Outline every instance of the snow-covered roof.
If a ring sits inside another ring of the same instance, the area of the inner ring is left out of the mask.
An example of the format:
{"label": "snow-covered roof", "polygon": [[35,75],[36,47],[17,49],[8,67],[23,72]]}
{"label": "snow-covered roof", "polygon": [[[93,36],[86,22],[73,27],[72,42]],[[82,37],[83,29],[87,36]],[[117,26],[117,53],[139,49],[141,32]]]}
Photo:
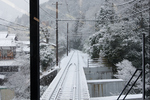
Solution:
{"label": "snow-covered roof", "polygon": [[0,31],[0,47],[11,47],[9,46],[13,47],[11,46],[16,46],[15,42],[12,41],[15,39],[16,35],[14,34],[8,34],[7,31]]}
{"label": "snow-covered roof", "polygon": [[53,43],[49,43],[41,42],[40,45],[48,45],[55,46],[57,45]]}
{"label": "snow-covered roof", "polygon": [[7,31],[0,31],[0,39],[5,39],[7,35]]}
{"label": "snow-covered roof", "polygon": [[24,44],[29,45],[30,43],[30,41],[16,41],[16,43]]}
{"label": "snow-covered roof", "polygon": [[0,75],[0,79],[4,79],[5,77],[5,75]]}
{"label": "snow-covered roof", "polygon": [[16,43],[11,41],[12,40],[0,40],[0,47],[12,47],[16,46]]}
{"label": "snow-covered roof", "polygon": [[8,34],[7,39],[14,40],[16,36],[16,34]]}
{"label": "snow-covered roof", "polygon": [[0,61],[0,66],[17,66],[22,65],[20,63],[14,60],[2,60],[4,61]]}

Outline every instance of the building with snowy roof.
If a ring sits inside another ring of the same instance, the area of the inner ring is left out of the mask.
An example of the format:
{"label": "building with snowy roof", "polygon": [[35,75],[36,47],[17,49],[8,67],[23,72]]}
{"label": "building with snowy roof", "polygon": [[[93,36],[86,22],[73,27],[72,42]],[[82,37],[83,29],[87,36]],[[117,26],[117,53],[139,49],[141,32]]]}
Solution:
{"label": "building with snowy roof", "polygon": [[14,41],[17,41],[17,38],[15,34],[8,34],[8,32],[6,32],[2,31],[4,32],[0,32],[0,60],[13,59],[14,59],[14,58],[16,54],[16,42]]}

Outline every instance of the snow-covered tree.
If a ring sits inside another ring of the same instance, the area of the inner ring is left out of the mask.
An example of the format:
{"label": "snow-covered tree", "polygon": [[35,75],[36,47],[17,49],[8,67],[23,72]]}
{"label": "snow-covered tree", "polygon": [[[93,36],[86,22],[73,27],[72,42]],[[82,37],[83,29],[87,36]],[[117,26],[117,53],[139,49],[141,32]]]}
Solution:
{"label": "snow-covered tree", "polygon": [[[137,68],[141,66],[142,65],[140,61],[141,60],[142,42],[142,34],[145,33],[146,35],[146,48],[149,48],[148,43],[148,37],[149,39],[148,32],[148,22],[147,24],[148,18],[143,14],[148,14],[145,12],[141,12],[141,13],[140,16],[136,16],[135,18],[135,15],[131,16],[132,14],[133,13],[133,9],[140,10],[142,11],[144,8],[142,9],[138,7],[136,9],[135,6],[135,5],[140,3],[136,2],[128,2],[127,5],[123,5],[124,8],[120,8],[120,6],[113,4],[114,7],[109,6],[107,5],[111,5],[107,2],[106,3],[106,8],[105,5],[101,8],[99,14],[98,18],[100,18],[100,21],[97,22],[98,26],[100,26],[98,31],[93,35],[89,38],[89,43],[90,49],[88,50],[91,55],[92,59],[93,57],[93,55],[97,57],[99,57],[99,52],[102,51],[104,55],[109,61],[111,63],[115,64],[122,61],[123,59],[127,59],[132,62],[133,65]],[[114,12],[115,11],[114,8],[116,6],[121,9],[124,13],[122,13],[118,11]],[[146,55],[147,55],[149,55],[148,50],[146,50]],[[110,21],[113,19],[109,17],[113,17],[114,22]],[[149,3],[144,0],[144,4]],[[146,57],[147,63],[148,61],[148,56]],[[125,16],[120,16],[120,14],[124,15]],[[108,15],[108,12],[112,12],[110,13]],[[125,7],[128,5],[129,7]],[[130,6],[131,9],[129,9]],[[129,15],[131,15],[130,16],[126,16]],[[132,8],[132,12],[131,10]]]}
{"label": "snow-covered tree", "polygon": [[30,97],[30,55],[24,54],[21,56],[20,55],[16,57],[15,61],[18,63],[20,63],[20,67],[19,65],[20,70],[17,72],[16,72],[10,76],[7,77],[7,81],[8,80],[5,84],[7,87],[15,91],[15,95],[14,100],[20,100],[29,99]]}
{"label": "snow-covered tree", "polygon": [[[123,72],[126,70],[130,72],[128,69],[132,69],[141,68],[142,64],[142,36],[143,32],[145,35],[146,41],[145,49],[146,47],[146,54],[145,52],[146,58],[145,56],[146,62],[146,66],[149,66],[149,56],[150,58],[149,49],[149,36],[148,27],[149,29],[148,16],[149,18],[148,11],[149,7],[148,6],[149,2],[145,0],[141,2],[140,1],[122,0],[124,2],[113,3],[113,10],[115,6],[115,11],[114,13],[109,15],[110,14],[104,13],[109,9],[102,9],[101,7],[99,14],[97,14],[99,18],[104,20],[97,22],[98,29],[96,33],[94,33],[89,39],[89,48],[86,49],[91,56],[92,59],[94,54],[95,57],[97,57],[101,54],[108,59],[109,63],[116,65],[117,63],[124,62],[124,59],[127,59],[130,63],[129,67],[126,66],[121,68],[122,72],[120,75],[125,76],[123,75],[127,75]],[[110,16],[114,14],[114,20],[112,24],[110,21]],[[137,88],[138,88],[139,91],[141,89],[140,84]],[[145,80],[149,80],[148,76]],[[125,80],[129,80],[129,76],[125,78],[128,78],[128,79]],[[106,8],[110,8],[111,10],[111,7],[106,7]],[[147,70],[149,70],[149,67],[147,67]],[[118,66],[118,71],[120,71],[119,68]],[[103,8],[105,8],[105,5],[104,6]],[[130,71],[134,72],[133,70]]]}
{"label": "snow-covered tree", "polygon": [[[42,71],[46,71],[47,68],[50,67],[51,64],[55,62],[55,58],[54,54],[55,56],[54,51],[51,51],[53,50],[49,47],[51,46],[47,44],[45,45],[46,44],[40,46],[40,61],[41,69]],[[52,67],[52,66],[51,65],[51,67]]]}
{"label": "snow-covered tree", "polygon": [[[131,62],[125,59],[123,61],[116,64],[118,72],[114,75],[117,79],[118,78],[125,80],[126,82],[127,83],[132,76],[136,69],[132,64]],[[132,90],[133,93],[141,93],[142,91],[142,77],[140,77],[134,86]],[[146,80],[145,80],[146,82],[145,87],[147,88],[145,88],[147,92],[146,91],[147,95],[146,93],[147,97],[149,95],[148,93],[150,90],[149,79],[150,81],[149,76],[149,66],[147,63],[146,68],[146,72],[145,70],[146,76]],[[127,89],[131,88],[130,87],[134,82],[137,78],[140,73],[140,71],[138,71],[133,78],[130,83],[130,84]]]}

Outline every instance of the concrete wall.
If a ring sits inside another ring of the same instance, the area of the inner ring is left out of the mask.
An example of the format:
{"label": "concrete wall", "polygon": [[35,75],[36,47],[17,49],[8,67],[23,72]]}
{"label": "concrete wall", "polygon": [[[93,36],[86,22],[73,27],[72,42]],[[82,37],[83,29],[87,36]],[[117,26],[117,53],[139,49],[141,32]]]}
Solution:
{"label": "concrete wall", "polygon": [[90,93],[90,97],[97,97],[110,96],[117,95],[123,90],[125,82],[121,79],[106,79],[104,80],[89,80],[87,81],[88,85],[88,88]]}
{"label": "concrete wall", "polygon": [[92,80],[95,79],[93,80],[98,79],[111,79],[113,74],[112,72],[112,68],[110,67],[85,67],[84,70],[86,77],[87,80]]}

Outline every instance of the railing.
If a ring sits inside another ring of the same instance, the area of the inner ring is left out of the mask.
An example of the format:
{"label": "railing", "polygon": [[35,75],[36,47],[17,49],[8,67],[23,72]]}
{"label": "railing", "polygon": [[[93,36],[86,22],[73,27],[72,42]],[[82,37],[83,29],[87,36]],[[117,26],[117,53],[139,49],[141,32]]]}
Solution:
{"label": "railing", "polygon": [[140,73],[130,88],[127,92],[122,100],[125,100],[126,97],[131,90],[132,88],[135,84],[141,75],[142,75],[142,69],[137,69],[136,70],[126,85],[118,97],[117,100],[119,100],[119,99],[129,84],[135,75],[139,70],[141,71]]}

